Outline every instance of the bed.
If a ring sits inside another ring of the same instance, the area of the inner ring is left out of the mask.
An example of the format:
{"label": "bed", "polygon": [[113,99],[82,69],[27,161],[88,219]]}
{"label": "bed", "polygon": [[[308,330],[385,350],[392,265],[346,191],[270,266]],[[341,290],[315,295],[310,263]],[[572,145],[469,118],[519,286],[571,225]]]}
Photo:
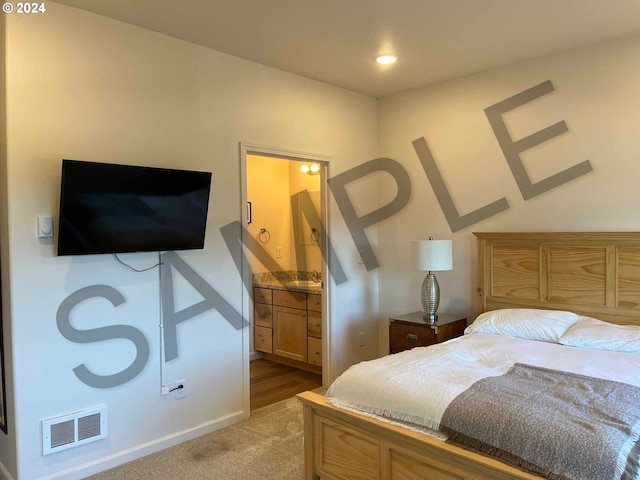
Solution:
{"label": "bed", "polygon": [[[388,390],[405,402],[403,395],[425,397],[429,408],[436,404],[436,397],[468,397],[458,410],[475,410],[476,401],[482,393],[467,389],[468,385],[483,386],[492,391],[503,388],[513,378],[549,377],[555,382],[558,374],[604,385],[605,393],[611,382],[622,387],[620,414],[629,416],[628,436],[616,446],[624,445],[619,455],[626,462],[640,446],[637,441],[637,409],[625,408],[639,404],[640,355],[632,352],[638,335],[624,325],[640,326],[640,233],[574,232],[566,233],[544,232],[540,233],[477,233],[477,297],[478,329],[445,344],[413,350],[386,357],[400,369],[389,377],[395,380],[402,377],[402,366],[425,362],[430,373],[444,375],[466,356],[474,363],[473,355],[490,356],[496,361],[491,365],[498,373],[478,373],[474,370],[456,374],[451,378],[465,378],[461,385],[439,390],[429,398],[427,385],[420,391],[417,382],[408,389],[399,384]],[[342,380],[353,368],[367,368],[359,365],[349,369],[330,387],[331,398],[309,392],[298,395],[303,404],[305,428],[305,476],[306,480],[353,479],[376,479],[485,480],[554,478],[551,472],[531,470],[528,465],[513,466],[512,459],[489,457],[481,447],[462,443],[468,432],[456,431],[454,419],[443,432],[435,434],[425,417],[404,412],[405,416],[385,415],[384,408],[373,403],[369,411],[357,411],[349,407],[352,396],[363,390],[366,397],[375,400],[375,395],[367,384],[342,387]],[[533,312],[525,329],[511,324],[512,315]],[[618,458],[616,476],[626,468],[625,478],[635,478],[637,465],[621,465]],[[454,410],[448,399],[440,410],[438,424]],[[539,345],[546,363],[537,362],[532,356]],[[490,331],[495,327],[514,328],[514,335]],[[492,414],[480,411],[483,426]],[[578,359],[572,360],[564,352],[578,352]],[[382,377],[377,373],[369,375],[379,384]],[[557,317],[558,323],[545,324],[549,317]],[[579,384],[584,391],[592,389],[590,384]],[[532,331],[543,338],[527,338]],[[589,455],[576,463],[589,463]],[[480,350],[470,344],[477,341],[481,344]],[[508,322],[499,322],[507,313]],[[578,398],[586,398],[586,394],[574,394]]]}

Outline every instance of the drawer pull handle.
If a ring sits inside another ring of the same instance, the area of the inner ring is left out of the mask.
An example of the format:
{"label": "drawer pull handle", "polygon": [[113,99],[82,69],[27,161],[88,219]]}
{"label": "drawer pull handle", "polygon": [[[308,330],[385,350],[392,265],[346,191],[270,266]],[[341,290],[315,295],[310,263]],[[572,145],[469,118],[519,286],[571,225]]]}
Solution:
{"label": "drawer pull handle", "polygon": [[407,334],[407,340],[410,341],[417,342],[418,340],[418,335],[414,334]]}

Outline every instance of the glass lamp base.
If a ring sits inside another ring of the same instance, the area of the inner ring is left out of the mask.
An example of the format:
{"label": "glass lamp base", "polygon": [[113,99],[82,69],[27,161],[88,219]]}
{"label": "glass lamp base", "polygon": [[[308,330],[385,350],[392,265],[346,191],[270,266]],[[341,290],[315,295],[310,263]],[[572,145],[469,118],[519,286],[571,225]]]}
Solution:
{"label": "glass lamp base", "polygon": [[437,319],[436,311],[439,305],[440,297],[440,293],[438,281],[433,273],[429,271],[423,282],[421,292],[421,298],[423,310],[423,318],[430,323],[434,323]]}

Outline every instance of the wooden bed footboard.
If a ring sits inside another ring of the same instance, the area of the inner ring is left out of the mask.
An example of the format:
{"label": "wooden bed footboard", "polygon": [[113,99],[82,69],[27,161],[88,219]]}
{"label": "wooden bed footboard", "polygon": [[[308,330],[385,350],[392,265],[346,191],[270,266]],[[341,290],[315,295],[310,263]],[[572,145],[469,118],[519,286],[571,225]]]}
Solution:
{"label": "wooden bed footboard", "polygon": [[[503,308],[534,308],[567,310],[619,324],[640,325],[640,232],[491,232],[475,234],[478,239],[477,261],[479,306],[477,313]],[[386,423],[371,417],[339,409],[329,404],[323,395],[306,392],[298,395],[304,410],[305,480],[351,480],[355,479],[398,480],[532,480],[541,478],[516,469],[498,461],[449,444],[424,434]]]}
{"label": "wooden bed footboard", "polygon": [[516,469],[496,460],[471,452],[424,434],[383,422],[374,418],[339,409],[328,403],[323,395],[305,391],[297,397],[303,403],[304,431],[305,480],[345,480],[349,479],[404,480],[535,480],[542,478]]}

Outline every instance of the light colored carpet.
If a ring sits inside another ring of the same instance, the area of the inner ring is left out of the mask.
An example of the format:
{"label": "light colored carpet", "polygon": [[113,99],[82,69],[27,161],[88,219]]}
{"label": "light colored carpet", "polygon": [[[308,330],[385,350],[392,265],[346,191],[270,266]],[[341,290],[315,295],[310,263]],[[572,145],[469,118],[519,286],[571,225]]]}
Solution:
{"label": "light colored carpet", "polygon": [[94,480],[218,480],[254,480],[258,479],[281,480],[302,480],[304,468],[302,404],[293,396],[292,398],[255,410],[247,420],[195,439],[87,478]]}

